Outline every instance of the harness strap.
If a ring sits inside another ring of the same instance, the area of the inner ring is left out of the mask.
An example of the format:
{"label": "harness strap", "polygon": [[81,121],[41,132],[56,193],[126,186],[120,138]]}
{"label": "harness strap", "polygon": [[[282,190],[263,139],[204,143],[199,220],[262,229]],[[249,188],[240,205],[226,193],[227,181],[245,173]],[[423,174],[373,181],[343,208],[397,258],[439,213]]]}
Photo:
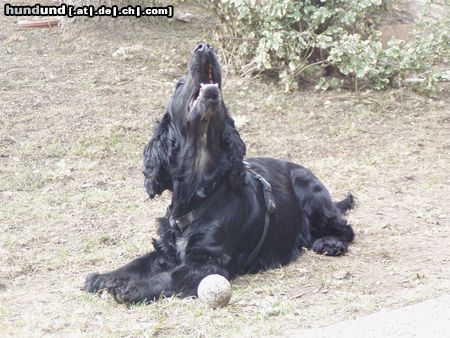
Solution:
{"label": "harness strap", "polygon": [[168,215],[170,225],[174,228],[181,232],[182,232],[191,224],[202,217],[221,197],[228,187],[228,182],[223,182],[207,200],[198,207],[185,214],[182,216],[175,218],[171,217],[170,212],[170,206],[168,207],[166,216]]}
{"label": "harness strap", "polygon": [[263,232],[259,241],[256,246],[247,258],[244,263],[241,269],[241,272],[244,273],[246,268],[252,263],[259,254],[265,242],[267,235],[270,223],[271,216],[274,212],[276,208],[274,197],[270,183],[263,177],[259,174],[252,170],[249,163],[244,161],[244,164],[249,171],[253,176],[256,179],[263,185],[263,192],[266,205],[265,222]]}
{"label": "harness strap", "polygon": [[[240,271],[244,273],[246,268],[254,261],[259,254],[265,242],[270,224],[271,216],[274,212],[276,208],[275,200],[270,183],[262,176],[253,170],[248,162],[244,161],[245,168],[251,173],[254,178],[260,182],[263,187],[263,193],[266,206],[265,221],[263,231],[259,242],[246,259]],[[171,226],[180,232],[182,232],[191,224],[199,219],[217,202],[228,187],[227,182],[223,182],[216,190],[203,204],[180,217],[175,218],[171,217],[170,206],[168,207],[166,215],[168,218]]]}

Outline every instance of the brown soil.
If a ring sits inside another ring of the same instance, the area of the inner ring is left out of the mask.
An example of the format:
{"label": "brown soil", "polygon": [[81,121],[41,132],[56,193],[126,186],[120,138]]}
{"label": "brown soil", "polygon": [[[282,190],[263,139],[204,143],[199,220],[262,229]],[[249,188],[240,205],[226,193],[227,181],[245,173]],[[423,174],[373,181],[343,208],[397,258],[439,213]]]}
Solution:
{"label": "brown soil", "polygon": [[185,69],[190,50],[213,25],[210,17],[198,11],[193,23],[167,22],[143,26],[136,21],[124,21],[114,27],[105,21],[80,23],[62,35],[57,29],[17,30],[13,19],[0,15],[0,328],[3,336],[192,336],[281,335],[288,329],[320,326],[370,313],[385,308],[395,308],[450,292],[450,172],[450,115],[448,98],[432,100],[406,90],[371,93],[330,92],[320,93],[306,91],[287,94],[272,84],[226,75],[224,95],[248,148],[248,155],[287,158],[311,168],[339,199],[351,190],[358,198],[358,206],[349,216],[358,236],[347,255],[335,259],[307,252],[295,263],[281,269],[239,278],[233,282],[233,299],[227,308],[212,310],[195,300],[167,299],[151,305],[126,307],[116,304],[111,298],[88,295],[79,290],[85,275],[90,272],[110,270],[149,250],[157,216],[163,215],[170,198],[168,193],[153,201],[146,201],[141,171],[142,151],[151,134],[153,124],[162,114],[175,82]]}

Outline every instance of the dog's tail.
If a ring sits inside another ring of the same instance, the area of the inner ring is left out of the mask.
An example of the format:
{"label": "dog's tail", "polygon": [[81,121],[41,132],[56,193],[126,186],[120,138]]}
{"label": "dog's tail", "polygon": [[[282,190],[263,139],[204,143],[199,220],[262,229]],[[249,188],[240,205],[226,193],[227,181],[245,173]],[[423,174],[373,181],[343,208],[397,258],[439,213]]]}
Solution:
{"label": "dog's tail", "polygon": [[344,199],[340,201],[335,203],[336,207],[340,210],[342,214],[345,214],[348,210],[353,208],[355,204],[355,200],[353,195],[350,193],[348,193],[348,194]]}

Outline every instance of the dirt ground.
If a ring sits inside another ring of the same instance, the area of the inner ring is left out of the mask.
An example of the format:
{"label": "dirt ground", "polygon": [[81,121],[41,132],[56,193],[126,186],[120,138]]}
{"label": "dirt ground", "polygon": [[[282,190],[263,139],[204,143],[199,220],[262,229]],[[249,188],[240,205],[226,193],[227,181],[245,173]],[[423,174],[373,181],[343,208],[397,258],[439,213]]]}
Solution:
{"label": "dirt ground", "polygon": [[138,20],[112,25],[96,21],[77,25],[62,35],[57,29],[17,30],[13,18],[7,18],[0,12],[0,330],[2,336],[85,336],[89,337],[184,336],[200,337],[281,335],[291,329],[322,326],[388,308],[396,308],[450,292],[450,156],[450,116],[448,92],[438,99],[427,98],[408,90],[357,93],[334,91],[323,93],[304,91],[287,94],[272,84],[253,79],[244,79],[225,74],[224,96],[248,149],[248,156],[268,156],[291,159],[312,169],[338,200],[351,190],[358,199],[358,206],[348,215],[358,235],[348,254],[338,258],[323,257],[307,252],[296,262],[281,269],[233,280],[233,299],[227,308],[211,310],[194,299],[166,299],[153,304],[128,307],[115,303],[111,298],[89,295],[79,290],[88,272],[110,270],[149,250],[151,238],[155,235],[155,218],[164,214],[170,198],[168,193],[155,200],[147,201],[143,186],[142,151],[150,136],[154,122],[161,116],[176,81],[185,70],[190,50],[215,24],[205,13],[196,13],[197,19],[190,23],[162,21],[153,25],[138,25]]}

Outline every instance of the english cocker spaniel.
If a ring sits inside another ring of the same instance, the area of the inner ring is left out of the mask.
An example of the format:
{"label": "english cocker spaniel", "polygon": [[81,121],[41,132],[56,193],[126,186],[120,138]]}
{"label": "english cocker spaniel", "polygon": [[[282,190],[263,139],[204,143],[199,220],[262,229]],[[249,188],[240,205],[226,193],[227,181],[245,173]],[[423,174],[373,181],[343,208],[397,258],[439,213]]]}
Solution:
{"label": "english cocker spaniel", "polygon": [[253,158],[244,160],[246,149],[223,100],[220,67],[216,56],[209,44],[201,43],[194,49],[188,68],[188,74],[179,80],[162,120],[156,127],[150,141],[144,150],[145,188],[151,199],[166,190],[172,191],[172,199],[165,217],[159,220],[158,238],[153,240],[154,250],[111,272],[89,274],[86,279],[84,289],[89,292],[107,290],[121,303],[151,302],[161,296],[197,296],[197,287],[204,277],[211,274],[219,274],[229,279],[241,274],[252,273],[279,267],[295,260],[305,247],[321,254],[333,256],[344,254],[355,233],[342,215],[355,204],[351,194],[337,204],[333,202],[325,186],[305,167],[286,161],[270,158]]}

